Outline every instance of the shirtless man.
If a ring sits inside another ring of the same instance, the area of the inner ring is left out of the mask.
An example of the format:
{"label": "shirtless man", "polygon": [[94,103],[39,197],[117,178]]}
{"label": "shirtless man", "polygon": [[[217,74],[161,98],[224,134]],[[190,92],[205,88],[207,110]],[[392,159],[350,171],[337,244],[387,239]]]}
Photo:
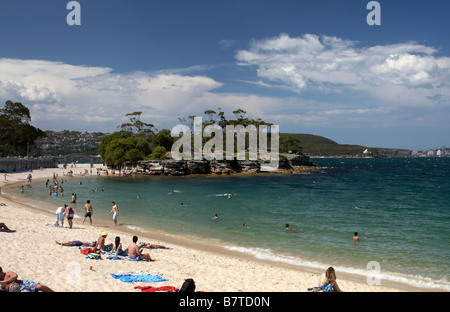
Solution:
{"label": "shirtless man", "polygon": [[119,214],[118,212],[118,208],[116,204],[114,203],[116,202],[112,202],[112,209],[109,213],[108,216],[112,213],[113,213],[113,217],[114,225],[117,226],[117,222],[118,214]]}
{"label": "shirtless man", "polygon": [[85,214],[84,218],[82,222],[83,225],[87,216],[88,218],[89,216],[91,226],[92,224],[92,219],[93,209],[91,203],[90,205],[90,200],[87,200],[87,202],[84,207],[85,207]]}
{"label": "shirtless man", "polygon": [[150,256],[148,253],[144,254],[143,255],[140,251],[140,249],[137,245],[138,238],[137,236],[133,236],[133,242],[129,244],[128,249],[127,248],[128,252],[129,258],[133,260],[138,260],[155,261],[153,258],[152,260]]}
{"label": "shirtless man", "polygon": [[107,235],[107,233],[106,232],[102,232],[101,236],[98,238],[95,246],[97,250],[106,251],[111,251],[113,247],[113,245],[112,243],[107,245],[105,243]]}
{"label": "shirtless man", "polygon": [[0,290],[5,290],[9,284],[17,280],[18,276],[16,273],[12,272],[3,272],[2,268],[0,266]]}

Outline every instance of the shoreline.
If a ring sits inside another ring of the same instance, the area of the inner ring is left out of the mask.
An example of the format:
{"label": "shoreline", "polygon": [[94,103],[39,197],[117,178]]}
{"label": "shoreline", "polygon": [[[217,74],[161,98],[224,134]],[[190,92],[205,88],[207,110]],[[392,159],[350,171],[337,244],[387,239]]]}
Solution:
{"label": "shoreline", "polygon": [[[12,233],[0,233],[5,239],[5,246],[14,245],[18,248],[31,240],[43,250],[53,250],[50,256],[43,257],[50,272],[46,275],[44,280],[38,280],[44,277],[41,273],[14,264],[13,254],[0,264],[6,270],[16,271],[20,277],[35,280],[51,287],[55,284],[55,277],[49,268],[58,267],[58,257],[64,258],[62,268],[73,262],[79,264],[81,275],[94,275],[105,283],[89,283],[68,287],[67,283],[56,283],[55,291],[89,291],[93,292],[110,291],[139,291],[122,282],[116,281],[109,276],[112,267],[116,267],[122,271],[137,270],[154,270],[164,273],[163,277],[168,278],[168,282],[150,283],[154,287],[174,285],[178,289],[186,278],[192,278],[196,281],[197,289],[209,292],[237,291],[250,292],[306,292],[307,288],[316,286],[322,270],[255,258],[250,255],[224,248],[222,243],[207,239],[184,238],[155,230],[150,231],[134,229],[123,226],[116,227],[100,220],[94,219],[94,226],[89,225],[89,219],[81,226],[81,218],[74,219],[74,229],[57,228],[46,226],[44,220],[54,221],[51,211],[30,206],[20,201],[20,198],[10,198],[5,192],[6,197],[0,197],[0,201],[8,204],[0,209],[0,221],[18,232]],[[55,244],[55,240],[64,241],[74,240],[93,241],[105,230],[109,233],[106,243],[112,243],[115,236],[120,236],[125,248],[131,240],[132,235],[139,235],[139,241],[155,243],[170,247],[170,250],[159,249],[143,250],[158,260],[154,262],[140,262],[85,259],[76,247],[63,247]],[[368,285],[364,277],[337,271],[339,288],[353,292],[430,291],[430,289],[418,288],[383,280],[381,285]],[[62,175],[63,169],[43,169],[39,174],[33,174],[33,181],[51,178],[54,171]],[[32,261],[34,257],[22,249],[23,256],[19,259],[24,262]],[[23,181],[16,180],[6,183],[11,187]],[[95,272],[85,269],[90,265],[96,267]],[[26,176],[27,173],[14,173],[13,176]],[[37,232],[41,235],[38,241],[33,237]],[[20,220],[22,215],[27,216],[25,221]],[[32,259],[25,259],[25,255],[29,255]],[[0,185],[6,186],[3,180]]]}

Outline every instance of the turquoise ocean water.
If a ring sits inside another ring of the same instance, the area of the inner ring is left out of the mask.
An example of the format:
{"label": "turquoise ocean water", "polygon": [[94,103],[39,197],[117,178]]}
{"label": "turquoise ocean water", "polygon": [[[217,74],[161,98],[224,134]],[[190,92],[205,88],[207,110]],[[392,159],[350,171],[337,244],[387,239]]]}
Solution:
{"label": "turquoise ocean water", "polygon": [[[450,267],[450,158],[337,159],[312,159],[321,168],[309,174],[290,174],[286,175],[264,174],[244,176],[208,177],[148,177],[136,176],[132,177],[66,178],[63,185],[65,197],[49,196],[44,183],[33,183],[33,188],[26,191],[25,195],[57,205],[70,202],[70,193],[76,193],[79,201],[73,206],[79,216],[83,216],[83,206],[87,199],[91,200],[96,218],[108,219],[107,214],[111,208],[111,201],[115,201],[120,211],[119,223],[125,227],[162,230],[177,235],[185,234],[221,240],[226,248],[261,258],[296,265],[303,265],[325,269],[332,264],[337,271],[370,276],[373,281],[377,279],[401,282],[420,287],[450,290],[448,275]],[[361,242],[355,243],[352,239],[354,232],[358,232]],[[294,231],[284,230],[287,222]],[[219,218],[215,221],[210,220],[216,212]],[[226,194],[233,194],[230,200]]]}

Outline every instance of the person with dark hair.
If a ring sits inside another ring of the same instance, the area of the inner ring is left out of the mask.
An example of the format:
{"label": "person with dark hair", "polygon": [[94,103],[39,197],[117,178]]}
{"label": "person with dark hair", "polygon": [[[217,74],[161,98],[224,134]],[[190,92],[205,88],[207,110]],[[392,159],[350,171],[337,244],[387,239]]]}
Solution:
{"label": "person with dark hair", "polygon": [[83,225],[87,217],[89,217],[91,226],[92,224],[92,222],[93,208],[90,202],[90,200],[87,200],[87,202],[84,207],[85,207],[85,215],[82,222]]}
{"label": "person with dark hair", "polygon": [[353,239],[355,242],[360,240],[359,236],[358,238],[358,234],[359,233],[355,232],[354,233]]}
{"label": "person with dark hair", "polygon": [[128,251],[127,249],[123,250],[122,247],[122,243],[120,241],[120,237],[118,236],[115,237],[115,242],[113,251],[114,251],[116,256],[126,256],[128,255]]}
{"label": "person with dark hair", "polygon": [[150,261],[154,261],[156,260],[152,259],[148,253],[144,254],[141,253],[141,247],[140,249],[137,245],[138,238],[137,236],[133,236],[133,242],[129,244],[128,249],[127,247],[129,257],[131,260],[135,260],[139,261],[140,260]]}

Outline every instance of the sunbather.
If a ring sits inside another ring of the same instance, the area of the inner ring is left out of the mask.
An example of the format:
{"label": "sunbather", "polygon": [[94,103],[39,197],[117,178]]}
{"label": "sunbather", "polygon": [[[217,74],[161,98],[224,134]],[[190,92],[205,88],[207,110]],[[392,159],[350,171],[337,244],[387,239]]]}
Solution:
{"label": "sunbather", "polygon": [[128,249],[128,254],[130,259],[133,260],[139,260],[154,261],[154,259],[152,259],[148,253],[144,254],[142,254],[140,250],[141,248],[138,247],[136,243],[138,241],[138,237],[137,236],[133,236],[133,242],[129,244]]}
{"label": "sunbather", "polygon": [[61,242],[56,241],[56,244],[63,246],[74,246],[81,247],[79,246],[94,247],[96,244],[96,242],[83,242],[75,240],[76,241],[70,241],[63,243],[59,243]]}
{"label": "sunbather", "polygon": [[41,284],[30,280],[25,279],[23,280],[16,280],[16,281],[6,285],[5,287],[5,291],[10,292],[40,292],[38,291],[45,292],[55,292],[47,286]]}
{"label": "sunbather", "polygon": [[17,232],[14,230],[12,230],[7,227],[5,223],[0,223],[0,232]]}
{"label": "sunbather", "polygon": [[141,243],[138,245],[140,249],[144,248],[153,249],[172,249],[170,248],[162,245],[147,243]]}

